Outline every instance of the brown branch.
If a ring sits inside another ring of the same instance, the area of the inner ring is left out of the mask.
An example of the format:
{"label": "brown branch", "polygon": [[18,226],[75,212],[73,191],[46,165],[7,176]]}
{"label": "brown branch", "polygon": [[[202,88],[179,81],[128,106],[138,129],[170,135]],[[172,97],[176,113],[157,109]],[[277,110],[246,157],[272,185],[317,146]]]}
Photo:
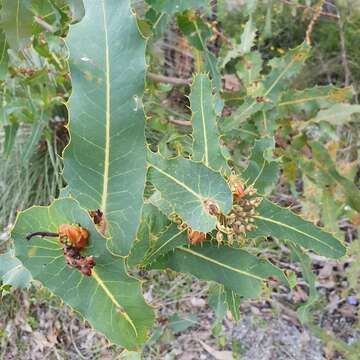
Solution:
{"label": "brown branch", "polygon": [[[293,3],[289,1],[285,0],[279,0],[283,3],[290,6],[307,10],[309,10],[312,12],[317,12],[317,10],[312,7],[306,6],[307,5]],[[338,16],[339,15],[326,12],[320,11],[320,15],[325,16],[332,17],[338,19]]]}
{"label": "brown branch", "polygon": [[60,235],[57,233],[51,232],[39,231],[37,232],[29,233],[26,237],[27,240],[31,240],[31,238],[35,236],[46,237],[57,237]]}
{"label": "brown branch", "polygon": [[321,11],[323,6],[324,0],[321,0],[318,5],[318,8],[314,13],[306,31],[306,37],[305,35],[306,42],[310,47],[311,45],[311,34],[314,26],[317,20],[321,14]]}
{"label": "brown branch", "polygon": [[178,119],[167,119],[165,120],[167,123],[171,123],[177,125],[188,126],[192,126],[191,122],[186,120]]}
{"label": "brown branch", "polygon": [[49,24],[40,17],[38,16],[34,16],[34,21],[39,25],[45,30],[49,32],[54,33],[56,31],[54,27]]}
{"label": "brown branch", "polygon": [[166,83],[174,85],[188,85],[191,83],[191,79],[186,79],[171,77],[166,76],[158,74],[150,73],[152,72],[147,72],[147,77],[152,80],[156,82]]}
{"label": "brown branch", "polygon": [[217,26],[211,26],[211,29],[213,33],[221,38],[226,44],[226,45],[232,49],[234,49],[234,46],[228,38],[221,32],[215,27]]}

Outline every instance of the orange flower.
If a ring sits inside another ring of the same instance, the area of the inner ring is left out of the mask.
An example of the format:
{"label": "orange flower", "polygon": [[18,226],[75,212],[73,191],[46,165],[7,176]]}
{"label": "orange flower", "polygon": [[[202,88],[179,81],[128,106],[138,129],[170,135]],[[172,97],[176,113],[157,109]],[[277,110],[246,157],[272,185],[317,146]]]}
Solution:
{"label": "orange flower", "polygon": [[193,231],[192,229],[188,228],[188,236],[189,242],[193,245],[203,242],[206,238],[206,233],[198,231]]}
{"label": "orange flower", "polygon": [[58,232],[60,237],[66,237],[69,241],[76,249],[80,250],[86,246],[89,235],[88,231],[80,226],[79,225],[61,224],[58,228]]}

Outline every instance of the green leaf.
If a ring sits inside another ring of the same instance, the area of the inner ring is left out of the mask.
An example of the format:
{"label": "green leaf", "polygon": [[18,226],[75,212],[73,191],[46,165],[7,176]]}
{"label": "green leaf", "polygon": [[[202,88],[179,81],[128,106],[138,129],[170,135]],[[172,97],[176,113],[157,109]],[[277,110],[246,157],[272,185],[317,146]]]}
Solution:
{"label": "green leaf", "polygon": [[289,84],[289,80],[299,73],[309,54],[309,48],[304,42],[303,44],[294,49],[289,50],[285,55],[279,58],[275,58],[269,61],[269,65],[271,66],[271,70],[252,92],[252,96],[246,97],[243,104],[234,112],[233,116],[226,121],[222,126],[223,132],[228,132],[239,127],[243,123],[252,115],[261,110],[265,110],[273,107],[279,100],[283,91]]}
{"label": "green leaf", "polygon": [[0,80],[4,80],[8,70],[8,63],[9,59],[8,52],[8,45],[6,39],[5,34],[0,28]]}
{"label": "green leaf", "polygon": [[[50,207],[33,207],[19,214],[12,234],[15,244],[16,255],[23,264],[31,273],[34,279],[38,280],[66,303],[88,320],[93,327],[108,337],[110,341],[130,349],[137,349],[145,339],[148,328],[153,322],[153,314],[151,309],[145,302],[142,296],[140,282],[127,274],[125,263],[125,259],[111,254],[107,248],[107,240],[99,234],[87,212],[74,200],[69,198],[54,201]],[[33,237],[30,241],[26,241],[26,235],[33,231],[48,231],[57,232],[59,224],[79,224],[90,232],[89,241],[84,251],[84,255],[90,255],[94,257],[95,265],[91,276],[85,276],[79,270],[69,267],[64,261],[63,248],[58,239],[46,237]]]}
{"label": "green leaf", "polygon": [[158,13],[160,12],[158,12],[152,8],[150,8],[145,15],[145,18],[148,22],[151,28],[152,38],[153,42],[159,39],[164,33],[167,29],[169,23],[171,19],[171,15],[168,14],[164,12]]}
{"label": "green leaf", "polygon": [[[171,226],[169,228],[169,219],[160,212],[158,208],[151,204],[145,203],[142,210],[142,218],[137,235],[136,239],[129,255],[127,258],[127,263],[129,267],[138,266],[143,266],[147,263],[152,261],[152,252],[154,252],[154,258],[165,251],[165,252],[170,250],[173,242],[169,240],[169,244],[162,243],[162,239],[166,237]],[[158,237],[160,238],[156,241],[153,240]],[[176,241],[174,241],[174,246],[176,246]]]}
{"label": "green leaf", "polygon": [[5,33],[7,41],[10,47],[16,51],[22,49],[29,44],[31,40],[32,32],[33,16],[30,10],[31,4],[31,0],[3,0],[2,4],[1,13],[1,26]]}
{"label": "green leaf", "polygon": [[341,214],[342,209],[343,211],[344,204],[338,203],[335,198],[333,193],[329,190],[325,188],[322,192],[321,201],[322,206],[321,207],[321,217],[324,224],[324,228],[328,231],[334,234],[336,237],[341,238],[342,234],[339,228],[338,219]]}
{"label": "green leaf", "polygon": [[257,6],[258,0],[246,0],[244,6],[245,10],[244,8],[246,14],[251,15],[256,10]]}
{"label": "green leaf", "polygon": [[148,250],[150,245],[150,232],[148,224],[144,221],[140,224],[137,236],[133,244],[133,246],[127,258],[127,265],[131,268],[137,266],[143,262],[144,257]]}
{"label": "green leaf", "polygon": [[254,148],[252,150],[248,165],[246,169],[242,174],[242,178],[246,181],[248,185],[252,185],[260,194],[265,194],[269,192],[277,180],[278,178],[278,162],[273,157],[272,153],[275,148],[275,141],[273,137],[263,137],[263,138],[255,140]]}
{"label": "green leaf", "polygon": [[252,47],[254,44],[255,37],[256,35],[256,29],[255,24],[251,16],[250,17],[246,24],[242,34],[241,37],[240,47],[239,49],[241,54],[243,55],[250,52]]}
{"label": "green leaf", "polygon": [[159,257],[165,254],[179,246],[188,244],[186,228],[185,230],[179,230],[176,224],[171,224],[159,237],[155,242],[154,246],[152,247],[146,255],[144,260],[144,264],[149,264],[156,260]]}
{"label": "green leaf", "polygon": [[307,117],[313,115],[317,110],[323,109],[340,102],[349,101],[353,96],[353,91],[352,87],[338,88],[332,85],[327,86],[318,86],[304,90],[288,91],[284,93],[278,105],[281,113],[288,112],[303,112]]}
{"label": "green leaf", "polygon": [[322,174],[328,178],[328,185],[337,184],[341,189],[346,197],[347,203],[355,210],[360,212],[360,191],[354,183],[350,180],[340,175],[335,166],[327,150],[320,142],[314,141],[310,141],[309,144],[311,148],[313,156],[312,164],[318,168]]}
{"label": "green leaf", "polygon": [[201,161],[208,167],[214,170],[221,172],[228,169],[228,166],[222,154],[219,141],[219,135],[217,127],[217,118],[214,107],[215,98],[212,91],[212,83],[208,76],[204,74],[196,74],[194,77],[191,88],[190,99],[190,106],[192,113],[193,141],[193,146],[192,159],[196,161]]}
{"label": "green leaf", "polygon": [[258,215],[255,216],[255,224],[257,229],[247,234],[251,237],[266,236],[264,237],[272,236],[284,241],[288,240],[307,249],[312,250],[324,256],[332,258],[338,258],[345,255],[346,249],[342,243],[332,235],[322,230],[310,222],[304,220],[289,210],[278,206],[265,199],[264,198],[257,209]]}
{"label": "green leaf", "polygon": [[39,142],[44,129],[47,123],[48,118],[46,116],[44,120],[44,111],[42,110],[41,109],[40,118],[32,124],[32,131],[30,136],[25,146],[25,150],[23,154],[23,161],[27,163],[33,154],[35,149]]}
{"label": "green leaf", "polygon": [[233,59],[235,59],[246,54],[250,52],[252,47],[253,47],[256,34],[256,28],[254,23],[252,17],[250,17],[245,26],[243,32],[241,36],[241,40],[240,44],[236,45],[233,49],[229,50],[225,57],[221,66],[221,67],[225,67],[227,63]]}
{"label": "green leaf", "polygon": [[31,275],[30,273],[14,255],[9,251],[5,253],[0,255],[0,278],[2,282],[2,285],[10,285],[16,288],[30,288]]}
{"label": "green leaf", "polygon": [[251,96],[246,96],[243,103],[239,106],[232,116],[228,118],[224,118],[224,119],[219,125],[222,132],[226,133],[230,133],[237,129],[241,125],[245,123],[252,115],[261,110],[270,109],[274,106],[271,103],[265,104],[262,102],[258,102]]}
{"label": "green leaf", "polygon": [[3,147],[3,154],[8,157],[10,153],[14,144],[19,125],[17,122],[13,122],[8,125],[4,125],[5,135],[5,139]]}
{"label": "green leaf", "polygon": [[211,283],[208,294],[208,304],[211,306],[215,313],[217,319],[222,320],[224,317],[226,313],[227,308],[226,305],[226,300],[224,291],[224,287],[222,285],[215,283]]}
{"label": "green leaf", "polygon": [[169,326],[171,330],[175,333],[178,333],[184,331],[195,324],[196,324],[197,320],[197,316],[195,315],[190,314],[189,317],[185,318],[180,318],[178,314],[175,314],[169,317]]}
{"label": "green leaf", "polygon": [[71,13],[73,21],[73,23],[78,22],[83,18],[85,14],[85,10],[83,0],[67,0],[69,4],[69,6]]}
{"label": "green leaf", "polygon": [[234,291],[238,294],[246,298],[252,298],[257,297],[263,285],[264,280],[273,275],[286,284],[287,280],[282,271],[264,259],[260,259],[243,250],[233,248],[225,246],[220,248],[209,243],[203,243],[202,245],[190,247],[179,247],[152,264],[152,268],[169,268],[179,272],[183,272],[190,273],[198,278],[211,281],[215,281]]}
{"label": "green leaf", "polygon": [[297,246],[291,243],[290,249],[295,260],[295,261],[299,261],[302,269],[302,275],[309,287],[309,295],[307,301],[298,308],[297,311],[299,318],[302,323],[307,323],[311,318],[310,310],[318,300],[318,295],[315,282],[316,278],[314,273],[312,271],[311,263],[311,259]]}
{"label": "green leaf", "polygon": [[208,50],[207,43],[208,38],[212,35],[208,25],[199,17],[195,19],[186,12],[177,16],[177,22],[180,29],[187,38],[190,44],[202,52],[205,65],[205,70],[210,74],[215,90],[215,113],[220,114],[223,107],[223,103],[220,94],[222,86],[220,72],[218,67],[217,58]]}
{"label": "green leaf", "polygon": [[173,14],[177,12],[181,12],[185,10],[192,9],[203,8],[207,8],[209,4],[209,0],[145,0],[149,5],[159,12],[166,12],[169,14]]}
{"label": "green leaf", "polygon": [[237,294],[231,289],[224,288],[225,294],[225,296],[227,305],[231,313],[233,318],[236,322],[240,320],[240,312],[239,308],[240,304],[240,296]]}
{"label": "green leaf", "polygon": [[150,196],[149,201],[152,205],[158,208],[161,212],[163,214],[167,217],[171,217],[169,216],[173,213],[173,209],[172,206],[169,202],[162,198],[162,196],[160,192],[158,191],[156,191]]}
{"label": "green leaf", "polygon": [[144,127],[144,115],[140,99],[143,93],[145,60],[144,55],[144,42],[138,32],[135,19],[131,12],[130,1],[125,0],[120,2],[116,0],[99,1],[85,0],[86,14],[81,22],[70,27],[68,42],[70,53],[70,66],[73,90],[69,103],[71,141],[64,153],[64,176],[71,189],[71,193],[83,207],[90,209],[101,209],[106,219],[109,239],[109,246],[113,252],[122,255],[127,255],[135,238],[140,218],[146,171]]}
{"label": "green leaf", "polygon": [[322,121],[326,121],[334,125],[341,125],[350,120],[351,120],[351,115],[358,113],[360,113],[360,105],[355,105],[343,103],[338,103],[340,104],[335,104],[329,108],[325,110],[320,110],[317,115],[312,121],[317,123]]}
{"label": "green leaf", "polygon": [[167,217],[162,213],[161,213],[157,207],[149,203],[145,203],[143,207],[143,216],[144,220],[147,224],[152,235],[158,236],[159,234],[163,233],[168,226],[169,226],[170,222]]}
{"label": "green leaf", "polygon": [[148,176],[149,180],[161,194],[162,198],[172,205],[175,213],[179,215],[188,226],[197,231],[208,232],[215,228],[217,220],[216,217],[210,214],[208,206],[211,203],[217,206],[220,211],[225,214],[230,211],[232,204],[232,194],[227,184],[220,174],[206,167],[205,165],[182,158],[178,158],[167,160],[156,154],[149,151],[148,156],[149,167]]}
{"label": "green leaf", "polygon": [[309,55],[309,50],[308,44],[304,43],[299,46],[290,50],[281,57],[272,59],[268,62],[272,69],[269,73],[259,85],[255,96],[262,96],[271,101],[276,102],[282,94],[282,92],[289,84],[289,80],[295,76],[298,75]]}
{"label": "green leaf", "polygon": [[251,92],[251,86],[253,82],[259,80],[261,69],[262,71],[262,60],[260,52],[256,51],[253,51],[245,55],[244,55],[236,66],[237,74],[244,84],[247,89],[247,95],[251,95],[250,90]]}
{"label": "green leaf", "polygon": [[268,0],[267,4],[267,8],[265,21],[264,32],[264,38],[267,39],[271,38],[272,36],[272,0]]}

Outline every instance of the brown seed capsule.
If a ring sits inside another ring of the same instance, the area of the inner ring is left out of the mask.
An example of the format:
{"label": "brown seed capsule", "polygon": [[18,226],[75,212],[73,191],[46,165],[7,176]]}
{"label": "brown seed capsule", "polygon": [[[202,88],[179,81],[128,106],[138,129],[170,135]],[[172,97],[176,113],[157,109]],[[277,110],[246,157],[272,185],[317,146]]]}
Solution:
{"label": "brown seed capsule", "polygon": [[224,238],[223,233],[219,231],[216,233],[216,239],[219,244],[223,242]]}
{"label": "brown seed capsule", "polygon": [[203,203],[206,211],[211,215],[215,215],[214,216],[219,214],[219,209],[217,204],[213,201],[209,199],[205,199]]}

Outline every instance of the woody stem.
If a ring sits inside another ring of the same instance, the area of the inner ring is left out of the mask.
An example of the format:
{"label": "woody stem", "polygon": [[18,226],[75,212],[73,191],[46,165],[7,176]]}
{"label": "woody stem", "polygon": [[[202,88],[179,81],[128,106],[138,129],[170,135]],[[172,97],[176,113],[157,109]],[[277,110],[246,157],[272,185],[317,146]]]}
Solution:
{"label": "woody stem", "polygon": [[48,237],[58,237],[59,235],[58,233],[42,231],[37,231],[39,232],[28,233],[30,234],[26,235],[26,239],[29,240],[33,237],[35,236]]}

